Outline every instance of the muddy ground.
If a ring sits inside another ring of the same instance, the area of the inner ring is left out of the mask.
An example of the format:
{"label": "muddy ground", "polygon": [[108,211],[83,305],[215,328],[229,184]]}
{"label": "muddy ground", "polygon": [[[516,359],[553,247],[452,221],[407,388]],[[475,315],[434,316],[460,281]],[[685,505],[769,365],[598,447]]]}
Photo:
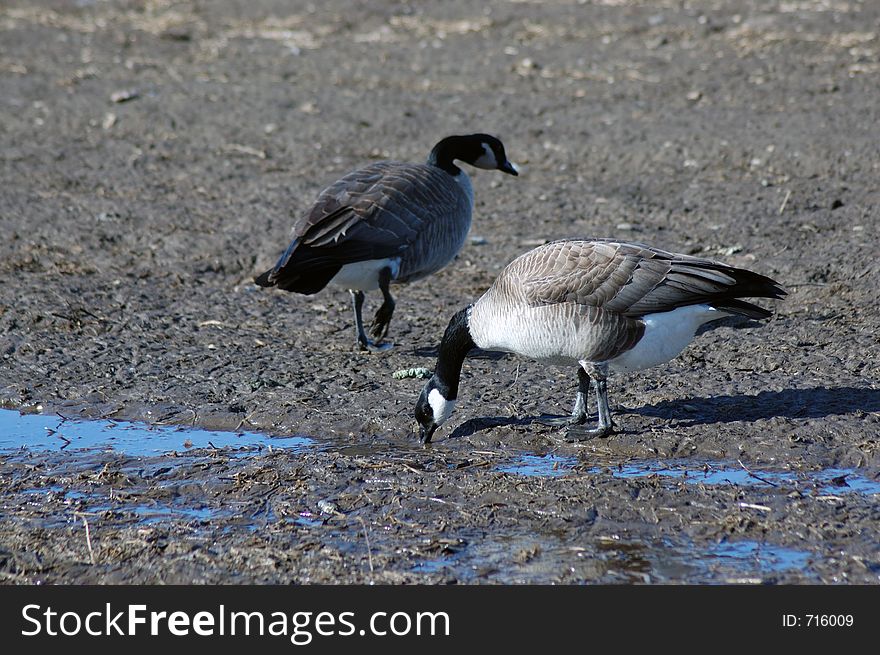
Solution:
{"label": "muddy ground", "polygon": [[[880,473],[878,202],[880,94],[880,5],[852,0],[717,2],[713,0],[365,2],[12,0],[0,5],[0,393],[8,409],[313,437],[319,446],[306,450],[179,447],[160,457],[135,457],[113,451],[25,450],[0,454],[0,575],[6,583],[432,583],[662,582],[877,583],[880,578],[879,495],[819,489],[809,476],[835,468],[874,482]],[[485,352],[465,363],[459,410],[427,449],[416,445],[412,409],[423,380],[392,377],[399,369],[434,366],[434,350],[451,313],[477,297],[511,258],[546,239],[613,235],[746,266],[780,280],[791,292],[767,322],[731,321],[700,336],[680,358],[657,369],[613,380],[609,391],[620,430],[611,437],[572,444],[534,418],[568,413],[576,387],[575,372]],[[284,249],[293,217],[338,175],[377,158],[423,159],[439,137],[476,131],[498,134],[522,176],[473,171],[476,205],[471,238],[455,264],[429,279],[398,290],[390,353],[358,353],[345,291],[306,297],[258,289],[250,281]],[[659,475],[616,476],[623,466],[794,473],[796,484],[701,484]],[[703,555],[736,543],[802,554],[797,566],[700,565]],[[511,458],[549,455],[568,464],[561,470],[531,476],[499,470]],[[149,521],[130,507],[164,503],[187,512]]]}

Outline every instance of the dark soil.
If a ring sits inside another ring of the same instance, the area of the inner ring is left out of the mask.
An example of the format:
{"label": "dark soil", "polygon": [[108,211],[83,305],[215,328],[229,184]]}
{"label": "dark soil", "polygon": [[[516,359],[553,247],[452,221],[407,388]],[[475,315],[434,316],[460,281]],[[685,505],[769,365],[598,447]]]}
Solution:
{"label": "dark soil", "polygon": [[[0,577],[9,583],[518,582],[678,582],[877,583],[880,578],[877,494],[829,493],[804,485],[702,485],[662,476],[614,477],[625,462],[804,473],[842,467],[872,481],[880,474],[878,210],[880,206],[880,4],[840,1],[718,3],[701,0],[404,3],[393,0],[314,3],[156,0],[99,2],[13,0],[0,6],[0,390],[5,406],[28,411],[311,436],[322,446],[304,454],[284,450],[181,450],[156,458],[135,458],[111,451],[82,454],[30,452],[0,454]],[[790,290],[768,322],[731,321],[703,334],[669,365],[611,381],[618,433],[573,445],[534,418],[568,413],[577,384],[575,371],[486,352],[466,361],[458,411],[427,449],[416,445],[412,409],[423,380],[393,378],[397,370],[433,366],[437,343],[451,314],[477,297],[512,258],[546,239],[608,235],[723,260],[774,277]],[[293,219],[329,181],[376,158],[422,160],[443,135],[480,131],[500,136],[521,177],[471,170],[477,203],[471,240],[453,265],[431,278],[398,290],[390,353],[358,353],[347,292],[329,290],[307,297],[256,288],[252,282],[285,248]],[[737,542],[807,553],[804,566],[743,569],[679,563]],[[576,462],[563,476],[525,476],[498,470],[512,456],[550,453]],[[210,520],[183,516],[150,521],[127,508],[132,500],[209,510]]]}

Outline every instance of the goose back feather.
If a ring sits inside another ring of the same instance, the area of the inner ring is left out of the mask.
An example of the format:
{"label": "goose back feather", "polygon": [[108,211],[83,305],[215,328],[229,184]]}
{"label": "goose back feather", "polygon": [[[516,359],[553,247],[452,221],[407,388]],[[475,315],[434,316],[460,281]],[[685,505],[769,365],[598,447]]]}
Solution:
{"label": "goose back feather", "polygon": [[775,282],[759,274],[711,260],[673,253],[641,244],[604,239],[564,240],[548,243],[518,257],[499,276],[490,288],[472,307],[469,327],[476,344],[481,347],[508,350],[541,359],[607,362],[635,346],[645,333],[644,317],[690,306],[707,305],[718,311],[716,319],[728,314],[739,314],[754,318],[766,318],[771,312],[738,298],[754,296],[780,298],[785,293]]}
{"label": "goose back feather", "polygon": [[274,268],[264,274],[258,282],[301,293],[317,293],[345,264],[361,261],[400,259],[394,282],[407,282],[422,278],[444,267],[462,247],[471,223],[473,193],[467,174],[462,170],[454,177],[435,166],[382,160],[350,173],[322,191],[313,206],[293,226],[291,243]]}

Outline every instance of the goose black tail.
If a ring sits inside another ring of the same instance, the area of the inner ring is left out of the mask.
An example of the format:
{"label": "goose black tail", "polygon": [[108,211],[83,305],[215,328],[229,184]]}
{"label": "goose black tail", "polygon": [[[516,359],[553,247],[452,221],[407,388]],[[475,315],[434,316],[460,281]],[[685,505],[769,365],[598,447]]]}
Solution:
{"label": "goose black tail", "polygon": [[254,278],[254,282],[259,286],[264,287],[270,287],[275,286],[275,282],[271,278],[276,269],[271,269]]}
{"label": "goose black tail", "polygon": [[772,312],[754,304],[741,300],[741,298],[764,298],[781,299],[788,294],[781,285],[773,279],[745,269],[732,268],[724,272],[731,275],[737,281],[730,288],[728,293],[722,298],[712,303],[716,308],[755,319],[765,319],[771,316]]}
{"label": "goose black tail", "polygon": [[288,266],[280,269],[273,268],[254,278],[254,282],[261,287],[276,287],[282,290],[307,295],[311,295],[320,292],[340,270],[341,265],[332,265],[328,266],[305,266],[296,268]]}

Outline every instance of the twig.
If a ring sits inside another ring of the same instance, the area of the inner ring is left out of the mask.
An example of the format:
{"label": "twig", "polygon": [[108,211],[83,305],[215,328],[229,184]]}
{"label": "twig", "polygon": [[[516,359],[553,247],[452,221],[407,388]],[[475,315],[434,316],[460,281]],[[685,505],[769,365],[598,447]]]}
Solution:
{"label": "twig", "polygon": [[238,432],[242,427],[245,423],[250,423],[250,419],[253,415],[256,412],[252,412],[248,414],[243,418],[241,420],[238,424],[233,432]]}
{"label": "twig", "polygon": [[739,505],[740,508],[749,509],[753,509],[761,511],[770,512],[771,508],[763,505],[753,504],[752,503],[740,502]]}
{"label": "twig", "polygon": [[222,148],[226,151],[233,152],[255,157],[264,160],[268,157],[265,151],[239,144],[229,143]]}
{"label": "twig", "polygon": [[513,390],[517,386],[520,373],[520,362],[517,362],[517,366],[516,367],[514,380],[510,386],[508,387]]}
{"label": "twig", "polygon": [[371,547],[366,524],[362,517],[358,516],[357,519],[361,523],[366,542],[368,553],[368,561],[371,574],[374,574],[374,569],[371,552]]}
{"label": "twig", "polygon": [[763,478],[750,470],[738,459],[737,461],[741,467],[745,470],[750,477],[752,477],[773,487],[778,487],[779,485],[773,482]]}
{"label": "twig", "polygon": [[781,215],[784,211],[787,204],[792,193],[793,192],[789,189],[786,194],[782,203],[778,211],[778,214]]}
{"label": "twig", "polygon": [[91,564],[94,565],[95,561],[90,535],[90,530],[88,522],[84,514],[78,512],[74,512],[74,516],[80,518],[83,522],[85,528],[86,540]]}
{"label": "twig", "polygon": [[67,438],[62,434],[58,430],[50,428],[46,428],[47,434],[51,437],[55,436],[66,443],[60,448],[63,449],[70,445],[71,440]]}

